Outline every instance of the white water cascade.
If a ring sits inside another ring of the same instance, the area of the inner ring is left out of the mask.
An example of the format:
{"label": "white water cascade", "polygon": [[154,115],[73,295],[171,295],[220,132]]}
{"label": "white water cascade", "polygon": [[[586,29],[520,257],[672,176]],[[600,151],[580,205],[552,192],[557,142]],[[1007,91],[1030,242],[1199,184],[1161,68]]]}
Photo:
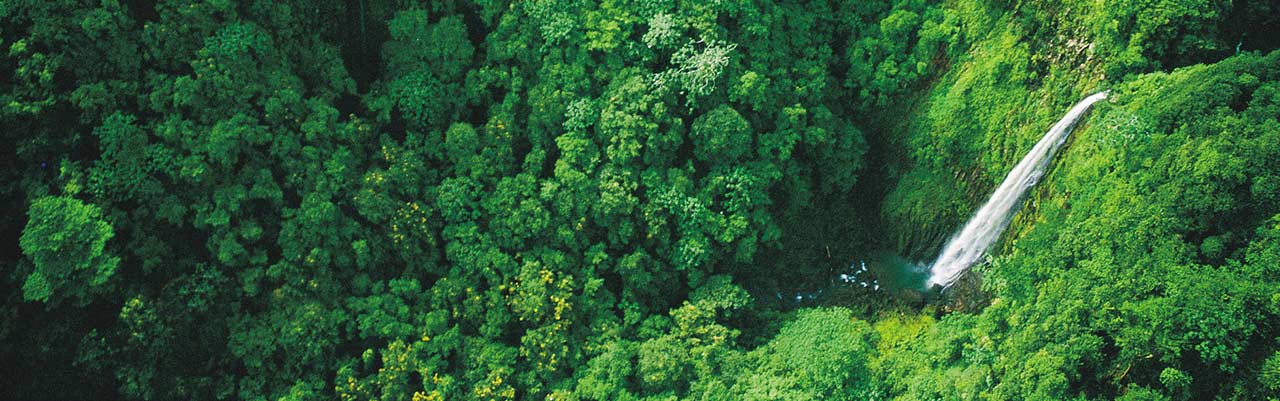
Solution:
{"label": "white water cascade", "polygon": [[1108,92],[1104,91],[1085,98],[1072,107],[1069,112],[1050,129],[1046,134],[1014,168],[987,201],[956,235],[949,239],[933,266],[925,288],[931,288],[937,285],[945,289],[951,286],[966,270],[980,259],[989,247],[997,241],[1017,210],[1026,191],[1037,183],[1049,165],[1054,154],[1064,142],[1076,123],[1089,109],[1096,102],[1106,98]]}

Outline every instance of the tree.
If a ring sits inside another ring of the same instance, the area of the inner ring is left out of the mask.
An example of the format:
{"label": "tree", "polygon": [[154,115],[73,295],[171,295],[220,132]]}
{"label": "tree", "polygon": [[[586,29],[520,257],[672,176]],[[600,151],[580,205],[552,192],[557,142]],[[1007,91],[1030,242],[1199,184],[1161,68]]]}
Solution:
{"label": "tree", "polygon": [[721,75],[730,61],[731,56],[738,45],[714,40],[709,41],[703,40],[689,42],[672,54],[671,59],[673,66],[671,70],[658,74],[655,78],[655,82],[660,86],[671,84],[692,101],[698,97],[709,95],[715,88],[716,81]]}
{"label": "tree", "polygon": [[82,305],[91,301],[94,295],[105,290],[109,279],[115,274],[120,259],[106,251],[107,242],[115,235],[111,225],[102,220],[101,210],[97,207],[68,196],[41,197],[32,203],[28,211],[28,222],[19,241],[22,251],[32,262],[33,270],[27,273],[22,287],[24,299],[56,305],[68,299]]}
{"label": "tree", "polygon": [[711,163],[724,164],[732,164],[745,155],[752,147],[752,135],[751,128],[748,123],[737,111],[730,107],[722,104],[694,120],[690,134],[694,147],[694,151],[699,160]]}
{"label": "tree", "polygon": [[744,371],[734,389],[746,399],[755,400],[781,399],[785,400],[864,399],[870,395],[874,385],[870,380],[868,361],[874,352],[874,336],[869,324],[853,318],[848,310],[843,308],[802,309],[767,345],[752,352],[751,357],[756,359],[757,368]]}

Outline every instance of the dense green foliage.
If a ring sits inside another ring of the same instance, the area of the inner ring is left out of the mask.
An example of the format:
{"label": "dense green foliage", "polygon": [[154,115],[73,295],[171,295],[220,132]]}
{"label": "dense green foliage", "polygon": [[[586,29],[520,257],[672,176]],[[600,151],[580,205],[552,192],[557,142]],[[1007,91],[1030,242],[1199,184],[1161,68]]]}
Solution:
{"label": "dense green foliage", "polygon": [[[0,222],[9,251],[0,256],[0,398],[35,399],[470,400],[1181,399],[1280,400],[1280,208],[1280,19],[1273,3],[1186,0],[1010,2],[858,1],[524,1],[0,0],[0,141],[0,192],[10,212]],[[794,293],[826,286],[832,273],[860,253],[885,247],[927,258],[1068,105],[1102,87],[1113,92],[1079,130],[981,273],[975,294],[923,306],[885,292],[853,285],[806,304],[789,302]]]}

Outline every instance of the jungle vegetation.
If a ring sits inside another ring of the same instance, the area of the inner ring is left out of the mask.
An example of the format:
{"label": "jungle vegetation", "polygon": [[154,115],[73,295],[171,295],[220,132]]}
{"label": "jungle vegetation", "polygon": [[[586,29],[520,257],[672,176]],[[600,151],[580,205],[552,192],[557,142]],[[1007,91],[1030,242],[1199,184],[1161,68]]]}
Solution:
{"label": "jungle vegetation", "polygon": [[[1,0],[0,13],[0,240],[0,399],[492,400],[1279,400],[1280,385],[1280,6],[1269,0],[938,1],[928,0],[475,0]],[[1077,130],[990,258],[960,290],[921,298],[853,285],[794,302],[791,295],[829,287],[835,274],[866,253],[886,249],[917,260],[927,260],[1067,107],[1088,93],[1112,91]]]}

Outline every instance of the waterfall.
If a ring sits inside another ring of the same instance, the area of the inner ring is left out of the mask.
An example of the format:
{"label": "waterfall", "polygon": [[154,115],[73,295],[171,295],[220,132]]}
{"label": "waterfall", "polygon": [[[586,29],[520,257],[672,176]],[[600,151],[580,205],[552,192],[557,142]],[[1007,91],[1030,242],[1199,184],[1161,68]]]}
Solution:
{"label": "waterfall", "polygon": [[996,242],[1016,212],[1026,191],[1037,183],[1049,165],[1055,152],[1062,145],[1076,123],[1095,102],[1106,98],[1107,90],[1087,97],[1072,107],[1064,117],[1058,121],[1014,168],[987,201],[957,234],[949,240],[932,266],[926,289],[936,285],[945,288],[949,287],[972,265],[978,261],[989,247]]}

